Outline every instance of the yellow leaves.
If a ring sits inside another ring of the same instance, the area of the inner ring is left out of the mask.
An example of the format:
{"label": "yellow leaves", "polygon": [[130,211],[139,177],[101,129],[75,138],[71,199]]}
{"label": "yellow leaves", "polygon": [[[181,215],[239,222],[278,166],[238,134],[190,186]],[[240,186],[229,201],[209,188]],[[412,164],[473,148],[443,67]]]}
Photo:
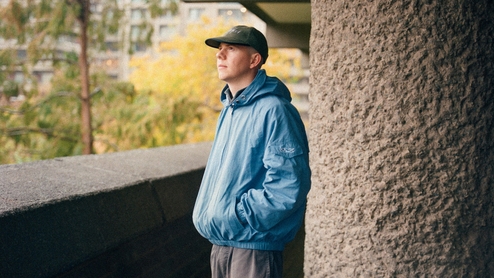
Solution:
{"label": "yellow leaves", "polygon": [[[189,122],[176,126],[175,133],[186,136],[177,143],[212,140],[214,133],[215,121],[217,117],[217,111],[220,107],[219,94],[224,84],[217,77],[216,69],[215,50],[203,44],[206,38],[225,32],[230,28],[221,24],[210,26],[206,26],[207,19],[203,19],[204,24],[191,25],[187,30],[187,37],[175,36],[172,40],[161,45],[159,51],[159,56],[155,58],[149,56],[131,59],[130,65],[134,70],[129,79],[134,85],[137,91],[141,93],[149,90],[160,97],[162,106],[170,106],[170,100],[175,100],[171,102],[177,104],[176,100],[185,99],[189,101],[200,103],[201,107],[195,111],[199,116],[189,120]],[[187,108],[175,105],[173,116],[180,118],[180,113],[190,113]],[[163,130],[160,132],[174,132],[169,130]]]}
{"label": "yellow leaves", "polygon": [[133,59],[130,65],[136,69],[131,76],[130,81],[135,84],[137,90],[150,90],[162,93],[171,97],[184,96],[189,96],[206,103],[209,105],[218,105],[219,91],[223,86],[222,82],[217,78],[216,71],[215,51],[204,44],[206,38],[225,32],[229,26],[223,26],[221,23],[214,26],[206,26],[208,20],[204,18],[204,24],[200,24],[190,25],[187,31],[187,36],[175,36],[171,41],[163,43],[159,50],[160,56],[155,59],[148,57]]}
{"label": "yellow leaves", "polygon": [[269,56],[267,61],[263,68],[265,68],[268,75],[276,76],[282,80],[288,82],[292,79],[302,76],[302,72],[300,63],[301,55],[300,50],[296,49],[275,49],[269,48]]}
{"label": "yellow leaves", "polygon": [[[160,130],[160,132],[176,133],[178,137],[174,137],[175,143],[195,142],[213,139],[217,116],[217,112],[221,109],[220,92],[225,85],[223,81],[219,80],[216,69],[215,49],[205,45],[205,39],[223,34],[238,23],[234,22],[226,22],[220,19],[213,21],[203,16],[201,23],[189,25],[186,31],[186,36],[176,36],[169,41],[161,44],[156,57],[146,56],[138,58],[133,58],[130,62],[130,66],[134,69],[129,79],[134,85],[139,94],[146,92],[152,92],[156,97],[162,108],[168,107],[174,111],[173,116],[180,118],[181,113],[192,113],[187,109],[177,106],[170,108],[170,103],[180,103],[180,98],[193,102],[199,102],[200,106],[195,111],[198,117],[184,118],[188,120],[182,123],[178,118],[170,121],[176,123],[173,130]],[[269,75],[277,76],[284,81],[292,78],[298,60],[301,54],[296,50],[290,49],[286,50],[270,49],[270,54],[267,62],[264,67]]]}

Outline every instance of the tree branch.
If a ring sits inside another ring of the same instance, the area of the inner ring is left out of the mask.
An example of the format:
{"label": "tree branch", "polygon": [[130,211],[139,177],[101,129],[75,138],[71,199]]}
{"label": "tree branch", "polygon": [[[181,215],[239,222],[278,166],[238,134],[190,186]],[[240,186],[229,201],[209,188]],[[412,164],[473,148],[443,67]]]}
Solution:
{"label": "tree branch", "polygon": [[70,92],[62,91],[64,92],[59,92],[50,96],[31,107],[27,108],[29,109],[19,110],[14,110],[1,107],[0,106],[0,111],[10,113],[8,114],[13,114],[20,115],[24,114],[28,111],[32,110],[53,99],[57,97],[65,97],[76,96],[74,93]]}
{"label": "tree branch", "polygon": [[29,133],[39,133],[44,135],[48,137],[52,137],[59,138],[62,140],[70,142],[76,143],[79,141],[78,140],[71,137],[65,135],[61,135],[57,134],[55,130],[51,129],[38,128],[24,127],[18,127],[16,128],[10,128],[5,130],[7,131],[1,131],[0,129],[0,133],[3,133],[10,137],[28,134]]}

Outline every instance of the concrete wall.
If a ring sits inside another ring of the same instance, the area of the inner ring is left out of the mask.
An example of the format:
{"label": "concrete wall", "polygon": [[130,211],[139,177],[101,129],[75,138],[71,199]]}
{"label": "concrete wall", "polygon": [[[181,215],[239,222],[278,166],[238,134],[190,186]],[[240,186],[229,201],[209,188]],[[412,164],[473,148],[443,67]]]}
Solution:
{"label": "concrete wall", "polygon": [[[203,143],[107,154],[61,158],[17,165],[0,165],[0,277],[119,277],[195,277],[206,278],[210,276],[209,256],[212,245],[197,233],[192,223],[191,214],[211,145],[210,143]],[[295,240],[287,246],[285,253],[284,277],[303,277],[303,256],[304,232],[302,228]]]}
{"label": "concrete wall", "polygon": [[360,1],[333,0],[329,1],[312,1],[310,118],[311,163],[313,171],[313,188],[310,193],[306,220],[305,277],[494,277],[494,194],[494,123],[494,9],[492,0],[446,0],[412,1],[378,0]]}
{"label": "concrete wall", "polygon": [[25,164],[0,166],[0,272],[2,277],[206,277],[209,273],[209,254],[211,245],[196,232],[191,222],[191,212],[210,148],[210,143],[193,145],[182,145],[173,147],[131,151],[111,154],[61,158]]}

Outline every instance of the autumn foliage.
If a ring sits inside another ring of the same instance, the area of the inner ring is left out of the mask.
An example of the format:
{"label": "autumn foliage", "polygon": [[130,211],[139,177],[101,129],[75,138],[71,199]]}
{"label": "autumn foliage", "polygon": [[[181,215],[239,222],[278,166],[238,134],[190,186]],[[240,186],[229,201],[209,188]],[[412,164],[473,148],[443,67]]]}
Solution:
{"label": "autumn foliage", "polygon": [[[198,24],[190,25],[184,35],[176,37],[160,46],[155,55],[136,57],[131,61],[132,73],[128,81],[116,81],[109,78],[104,72],[93,70],[90,79],[90,87],[92,103],[92,121],[95,153],[100,153],[121,151],[139,148],[150,148],[178,144],[213,140],[217,116],[222,106],[220,102],[220,92],[225,84],[217,76],[215,50],[203,44],[206,38],[223,34],[236,23],[217,20],[214,23],[205,18]],[[80,140],[80,100],[75,92],[80,91],[79,72],[76,67],[69,65],[55,72],[50,92],[41,95],[36,91],[26,94],[25,101],[0,106],[0,163],[16,163],[65,156],[82,154],[82,144]],[[264,67],[269,75],[275,75],[286,81],[293,77],[293,70],[299,68],[299,58],[296,51],[270,49],[270,56]]]}

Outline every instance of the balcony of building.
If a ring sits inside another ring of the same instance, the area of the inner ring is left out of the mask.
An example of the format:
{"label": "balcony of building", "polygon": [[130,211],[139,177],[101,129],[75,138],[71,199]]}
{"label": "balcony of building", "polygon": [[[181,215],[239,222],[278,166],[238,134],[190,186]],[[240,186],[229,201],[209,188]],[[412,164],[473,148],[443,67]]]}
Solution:
{"label": "balcony of building", "polygon": [[[0,272],[2,277],[204,277],[209,277],[209,255],[211,244],[197,233],[191,221],[191,213],[210,149],[210,142],[149,149],[143,149],[109,154],[67,157],[22,164],[0,166],[0,249]],[[285,250],[285,277],[302,277],[304,233],[302,229],[295,240]]]}

